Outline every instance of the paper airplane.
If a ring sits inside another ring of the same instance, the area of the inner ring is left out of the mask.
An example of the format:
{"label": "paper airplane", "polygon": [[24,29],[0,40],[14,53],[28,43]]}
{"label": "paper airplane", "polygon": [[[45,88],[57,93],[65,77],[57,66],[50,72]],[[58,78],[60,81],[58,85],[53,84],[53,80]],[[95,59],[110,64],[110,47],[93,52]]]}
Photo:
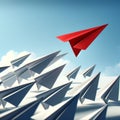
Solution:
{"label": "paper airplane", "polygon": [[72,79],[71,78],[75,79],[80,68],[80,66],[76,68],[70,72],[67,76],[68,80]]}
{"label": "paper airplane", "polygon": [[[37,77],[35,79],[37,86],[39,84],[47,88],[51,89],[56,81],[61,72],[65,66],[65,64],[63,65],[58,67],[52,70]],[[39,86],[38,87],[39,89]]]}
{"label": "paper airplane", "polygon": [[[39,74],[50,64],[48,63],[52,63],[51,62],[57,55],[60,51],[56,51],[58,52],[55,52],[46,56],[45,56],[40,59],[39,58],[37,62],[36,60],[34,64],[34,62],[30,63],[30,65],[28,65],[31,71],[32,71]],[[39,62],[38,63],[38,61],[39,61]]]}
{"label": "paper airplane", "polygon": [[95,65],[93,65],[93,66],[88,68],[84,70],[82,74],[83,74],[84,77],[88,76],[89,78],[91,76],[95,67]]}
{"label": "paper airplane", "polygon": [[62,101],[64,97],[68,90],[68,89],[70,86],[72,82],[69,83],[65,85],[67,86],[65,86],[58,91],[56,92],[44,101],[46,103],[52,106],[56,105]]}
{"label": "paper airplane", "polygon": [[83,103],[85,98],[91,100],[95,101],[97,89],[98,88],[98,84],[100,75],[100,73],[99,73],[95,75],[89,79],[84,83],[83,84],[82,86],[81,84],[80,97],[80,102]]}
{"label": "paper airplane", "polygon": [[37,95],[36,97],[37,99],[41,99],[44,100],[45,99],[56,92],[65,87],[69,85],[71,82],[67,82],[69,83],[66,83],[62,85],[56,87],[44,92]]}
{"label": "paper airplane", "polygon": [[60,107],[56,109],[53,113],[50,113],[50,115],[43,119],[46,120],[74,120],[75,112],[76,112],[77,104],[79,96],[79,94],[76,95],[68,100],[69,101],[65,101],[67,102],[62,105],[60,105]]}
{"label": "paper airplane", "polygon": [[99,94],[100,94],[99,97],[101,97],[104,102],[107,103],[108,103],[108,100],[118,101],[119,97],[119,84],[120,76],[117,77],[117,78],[108,85],[106,86],[105,87]]}
{"label": "paper airplane", "polygon": [[83,120],[88,120],[86,119],[93,120],[103,120],[101,119],[105,120],[106,118],[107,107],[108,107],[106,103],[105,105],[100,108],[97,110],[96,110],[93,112],[82,118],[80,119]]}
{"label": "paper airplane", "polygon": [[27,54],[21,57],[15,59],[11,61],[11,63],[12,65],[17,67],[23,63],[30,55],[30,54],[31,53]]}
{"label": "paper airplane", "polygon": [[36,100],[34,101],[33,101],[22,106],[14,108],[10,111],[5,114],[2,114],[0,117],[1,120],[22,120],[23,119],[24,120],[25,117],[26,120],[30,120],[30,116],[31,118],[32,114],[33,116],[35,111],[39,105],[41,101],[42,100]]}
{"label": "paper airplane", "polygon": [[[44,108],[44,109],[48,109],[49,108],[49,104],[48,104],[44,102],[43,103],[43,100],[48,98],[48,97],[53,95],[51,94],[54,94],[53,97],[55,94],[53,93],[57,93],[61,90],[65,88],[72,83],[70,82],[67,83],[62,85],[51,89],[42,93],[41,93],[36,96],[37,99],[41,99],[42,101],[41,103]],[[62,95],[63,95],[63,94],[62,93]],[[62,96],[61,95],[61,97],[62,97]],[[58,102],[59,102],[59,101],[58,100]]]}
{"label": "paper airplane", "polygon": [[64,54],[59,55],[54,58],[48,65],[49,66],[50,66],[59,60],[67,54],[68,53],[64,53]]}
{"label": "paper airplane", "polygon": [[[17,92],[18,91],[19,91],[24,88],[28,85],[32,83],[28,83],[14,87],[3,90],[0,91],[0,105],[2,102],[3,106],[3,108],[5,103],[3,98],[9,95]],[[17,96],[17,98],[18,98],[18,97]]]}
{"label": "paper airplane", "polygon": [[57,36],[57,38],[63,41],[64,42],[70,41],[69,42],[76,57],[77,57],[80,51],[82,50],[86,50],[89,46],[95,39],[102,31],[107,25],[106,23],[105,25],[99,26],[92,28],[90,28],[88,29],[75,32],[66,34],[59,36]]}
{"label": "paper airplane", "polygon": [[[19,90],[11,94],[4,98],[4,100],[8,102],[17,107],[21,102],[29,91],[34,84],[36,82],[32,82],[28,84],[23,88],[22,88]],[[16,100],[16,98],[17,98],[17,99]]]}

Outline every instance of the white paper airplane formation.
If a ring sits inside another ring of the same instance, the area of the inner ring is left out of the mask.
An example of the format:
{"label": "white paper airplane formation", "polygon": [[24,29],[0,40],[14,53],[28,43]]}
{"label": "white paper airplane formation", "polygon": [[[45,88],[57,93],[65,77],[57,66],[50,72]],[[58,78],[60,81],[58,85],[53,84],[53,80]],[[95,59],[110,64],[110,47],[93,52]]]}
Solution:
{"label": "white paper airplane formation", "polygon": [[[118,99],[119,86],[119,82],[120,76],[119,76],[114,80],[110,83],[109,82],[106,88],[98,89],[98,83],[102,81],[99,80],[100,76],[100,73],[92,75],[95,65],[86,69],[79,73],[80,67],[77,67],[69,72],[66,76],[60,78],[61,73],[65,66],[65,64],[62,64],[52,69],[48,69],[66,54],[59,55],[60,51],[55,52],[45,56],[37,59],[25,64],[21,64],[31,55],[29,54],[25,55],[11,61],[10,60],[11,66],[4,66],[0,67],[0,77],[1,75],[0,82],[0,106],[1,104],[0,113],[0,120],[28,120],[32,119],[37,120],[72,120],[76,119],[77,112],[82,114],[82,116],[79,116],[79,120],[99,120],[110,119],[109,107],[110,106],[120,106]],[[111,119],[119,119],[120,115],[118,116],[112,115]],[[12,71],[9,70],[9,67],[11,67]],[[58,84],[54,84],[59,80]],[[87,104],[86,100],[90,100]],[[3,75],[4,71],[7,73]],[[97,95],[98,91],[99,90],[99,94]],[[63,80],[66,79],[67,81]],[[80,108],[80,113],[79,111]]]}

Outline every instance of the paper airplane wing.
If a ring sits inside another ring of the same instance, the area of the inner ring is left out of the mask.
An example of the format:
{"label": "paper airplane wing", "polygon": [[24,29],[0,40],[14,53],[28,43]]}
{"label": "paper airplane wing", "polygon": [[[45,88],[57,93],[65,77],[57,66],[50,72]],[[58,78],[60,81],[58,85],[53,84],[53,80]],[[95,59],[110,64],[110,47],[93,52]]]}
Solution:
{"label": "paper airplane wing", "polygon": [[85,35],[84,38],[73,47],[84,50],[87,49],[87,48],[95,39],[103,30],[107,25],[101,25],[103,26],[99,26],[94,28],[89,29],[89,31],[90,32],[86,33],[86,37]]}

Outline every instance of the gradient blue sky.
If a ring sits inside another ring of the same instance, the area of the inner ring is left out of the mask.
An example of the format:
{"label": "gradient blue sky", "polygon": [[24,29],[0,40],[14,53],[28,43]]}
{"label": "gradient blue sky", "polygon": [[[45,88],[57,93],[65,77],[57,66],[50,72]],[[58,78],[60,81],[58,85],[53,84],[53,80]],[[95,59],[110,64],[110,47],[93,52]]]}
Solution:
{"label": "gradient blue sky", "polygon": [[[33,52],[37,54],[37,56],[46,54],[61,49],[62,53],[66,52],[70,53],[64,58],[70,61],[73,66],[78,66],[82,64],[83,68],[96,64],[97,65],[96,70],[103,72],[107,71],[106,74],[111,75],[118,75],[120,72],[120,37],[119,39],[120,33],[120,0],[92,0],[92,2],[89,0],[15,0],[8,1],[6,0],[1,0],[0,3],[0,58],[10,50],[13,50],[19,52],[24,51],[28,51]],[[78,57],[76,58],[73,53],[68,43],[64,43],[58,40],[56,36],[71,32],[72,32],[88,28],[104,24],[109,23],[107,28],[101,33],[90,47],[86,51],[82,51]]]}

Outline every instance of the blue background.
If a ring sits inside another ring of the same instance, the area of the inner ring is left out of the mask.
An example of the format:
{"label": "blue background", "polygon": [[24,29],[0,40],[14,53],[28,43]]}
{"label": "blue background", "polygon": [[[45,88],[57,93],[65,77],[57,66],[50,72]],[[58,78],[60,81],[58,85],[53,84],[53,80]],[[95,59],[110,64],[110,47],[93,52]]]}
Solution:
{"label": "blue background", "polygon": [[[64,58],[69,60],[73,67],[76,66],[82,65],[83,68],[96,64],[97,65],[96,70],[104,73],[106,68],[112,69],[116,69],[116,65],[118,70],[114,71],[110,70],[104,74],[113,75],[118,75],[120,72],[120,37],[119,39],[120,33],[120,4],[119,0],[91,0],[93,1],[87,0],[8,0],[10,1],[4,0],[0,0],[0,55],[1,57],[5,54],[10,50],[13,50],[18,52],[25,51],[36,52],[37,56],[47,54],[58,50],[62,50],[62,53],[66,52],[70,53]],[[82,51],[78,57],[76,58],[73,53],[68,43],[64,43],[58,40],[56,36],[75,31],[86,29],[92,27],[98,26],[106,23],[109,24],[106,28],[97,38],[94,42],[86,51]]]}

